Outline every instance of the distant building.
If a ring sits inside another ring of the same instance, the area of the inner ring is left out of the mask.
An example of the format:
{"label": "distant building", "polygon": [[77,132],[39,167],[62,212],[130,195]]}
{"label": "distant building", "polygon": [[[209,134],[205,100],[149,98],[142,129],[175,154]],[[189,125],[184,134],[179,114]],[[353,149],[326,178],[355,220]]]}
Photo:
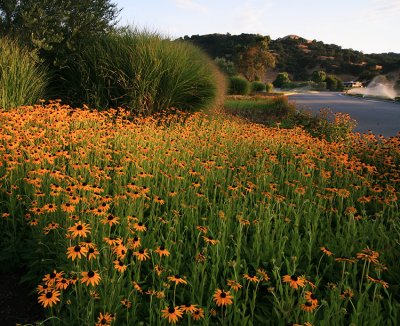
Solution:
{"label": "distant building", "polygon": [[348,81],[343,83],[345,87],[354,88],[358,88],[363,87],[363,86],[362,82],[356,81]]}

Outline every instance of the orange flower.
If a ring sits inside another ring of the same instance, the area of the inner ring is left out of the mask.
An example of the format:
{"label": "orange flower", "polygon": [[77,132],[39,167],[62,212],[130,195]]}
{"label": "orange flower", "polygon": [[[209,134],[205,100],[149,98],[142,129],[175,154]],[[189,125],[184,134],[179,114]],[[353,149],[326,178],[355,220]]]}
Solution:
{"label": "orange flower", "polygon": [[76,258],[80,259],[87,254],[88,250],[87,248],[82,246],[76,245],[77,246],[72,246],[67,249],[67,254],[68,254],[67,258],[71,258],[73,262]]}
{"label": "orange flower", "polygon": [[119,224],[119,218],[111,214],[107,216],[100,220],[101,223],[104,224],[109,224],[110,227],[115,224]]}
{"label": "orange flower", "polygon": [[228,286],[232,288],[230,289],[236,290],[234,291],[238,291],[241,287],[242,289],[242,285],[236,281],[234,280],[228,280],[227,283]]}
{"label": "orange flower", "polygon": [[168,319],[169,323],[171,323],[175,324],[179,319],[180,318],[182,318],[183,313],[179,306],[173,307],[170,306],[161,311],[163,313],[162,316],[164,318]]}
{"label": "orange flower", "polygon": [[82,275],[81,282],[83,284],[87,283],[86,284],[88,287],[90,283],[93,287],[94,286],[98,285],[101,279],[100,274],[99,275],[97,271],[91,271],[91,270],[88,272],[81,272],[81,277]]}
{"label": "orange flower", "polygon": [[213,297],[213,299],[218,306],[223,306],[230,305],[233,303],[232,298],[233,300],[233,296],[231,296],[229,291],[226,292],[220,289],[217,289],[214,294]]}
{"label": "orange flower", "polygon": [[68,228],[68,231],[72,233],[72,238],[75,238],[79,236],[82,237],[86,237],[86,233],[90,233],[90,228],[89,224],[83,223],[79,221],[78,222],[74,224],[74,226]]}
{"label": "orange flower", "polygon": [[171,255],[170,254],[170,253],[167,249],[166,250],[164,246],[160,246],[154,251],[159,254],[160,257],[167,256]]}
{"label": "orange flower", "polygon": [[144,261],[148,259],[150,258],[148,257],[150,257],[148,252],[147,249],[141,249],[138,251],[132,253],[137,257],[137,259],[140,261]]}
{"label": "orange flower", "polygon": [[127,269],[127,265],[126,265],[120,260],[115,260],[114,262],[114,266],[117,271],[121,273],[122,273]]}
{"label": "orange flower", "polygon": [[169,278],[167,279],[171,281],[171,282],[175,282],[175,284],[187,284],[187,281],[181,277],[179,277],[181,276],[177,274],[175,275],[167,277]]}
{"label": "orange flower", "polygon": [[286,275],[282,278],[285,283],[289,283],[290,287],[297,289],[300,287],[304,287],[305,285],[305,279],[302,277],[301,276],[299,277],[295,275],[289,276],[291,275]]}
{"label": "orange flower", "polygon": [[195,320],[200,320],[200,319],[204,318],[204,309],[200,308],[199,308],[194,312],[192,314],[192,318]]}
{"label": "orange flower", "polygon": [[39,303],[43,305],[43,307],[51,307],[56,304],[60,301],[59,296],[60,296],[60,292],[56,290],[52,289],[50,289],[40,295],[38,299]]}

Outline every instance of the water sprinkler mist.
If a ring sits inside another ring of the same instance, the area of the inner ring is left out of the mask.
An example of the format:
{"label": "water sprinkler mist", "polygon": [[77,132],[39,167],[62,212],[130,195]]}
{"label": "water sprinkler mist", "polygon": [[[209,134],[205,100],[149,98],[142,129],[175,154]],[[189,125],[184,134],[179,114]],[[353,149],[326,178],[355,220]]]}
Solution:
{"label": "water sprinkler mist", "polygon": [[367,87],[363,88],[352,89],[347,92],[350,94],[361,95],[366,96],[379,97],[393,100],[400,95],[400,93],[395,90],[394,86],[395,82],[389,82],[385,76],[376,76],[368,85]]}

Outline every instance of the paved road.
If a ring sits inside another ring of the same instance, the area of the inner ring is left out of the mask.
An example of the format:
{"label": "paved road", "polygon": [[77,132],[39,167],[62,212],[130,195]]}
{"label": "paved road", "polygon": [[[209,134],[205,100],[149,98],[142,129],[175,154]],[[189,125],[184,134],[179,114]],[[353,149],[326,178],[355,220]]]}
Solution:
{"label": "paved road", "polygon": [[309,109],[314,112],[318,112],[322,108],[329,108],[334,112],[348,113],[351,117],[357,121],[358,125],[355,130],[362,133],[370,131],[377,135],[381,134],[386,137],[395,136],[400,132],[400,103],[395,103],[391,102],[345,96],[339,93],[320,92],[318,93],[301,93],[289,95],[289,100],[295,102],[299,108]]}

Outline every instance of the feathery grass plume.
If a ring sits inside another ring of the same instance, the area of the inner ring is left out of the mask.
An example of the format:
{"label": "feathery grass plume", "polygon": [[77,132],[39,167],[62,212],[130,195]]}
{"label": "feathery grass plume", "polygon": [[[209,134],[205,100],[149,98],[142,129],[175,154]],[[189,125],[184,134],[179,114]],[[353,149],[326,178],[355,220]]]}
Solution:
{"label": "feathery grass plume", "polygon": [[0,38],[0,108],[8,109],[17,106],[34,104],[44,96],[48,76],[44,67],[39,64],[36,53],[20,46],[16,41],[6,37]]}
{"label": "feathery grass plume", "polygon": [[192,45],[178,41],[173,41],[154,32],[142,31],[135,29],[125,29],[112,34],[103,36],[94,40],[89,40],[76,55],[72,57],[68,68],[64,70],[65,90],[69,99],[76,104],[85,103],[100,109],[110,107],[126,107],[130,112],[148,115],[173,107],[189,111],[207,108],[213,106],[223,90],[219,85],[217,70],[211,60],[199,49]]}

